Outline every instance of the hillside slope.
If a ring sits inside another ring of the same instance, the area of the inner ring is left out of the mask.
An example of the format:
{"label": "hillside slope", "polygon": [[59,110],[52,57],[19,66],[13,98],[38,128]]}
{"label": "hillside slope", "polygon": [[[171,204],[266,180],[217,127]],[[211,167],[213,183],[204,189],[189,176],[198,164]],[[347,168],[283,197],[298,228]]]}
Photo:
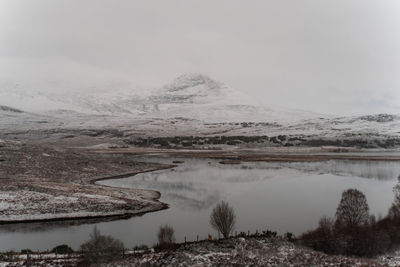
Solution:
{"label": "hillside slope", "polygon": [[291,146],[303,145],[318,146],[323,145],[377,147],[397,147],[400,143],[400,116],[388,114],[376,114],[364,116],[335,117],[304,111],[285,109],[275,109],[262,106],[245,94],[226,85],[201,74],[184,74],[163,87],[144,91],[114,88],[104,91],[80,93],[23,93],[23,91],[0,88],[0,134],[18,133],[28,138],[33,135],[48,136],[56,134],[61,138],[68,136],[78,136],[83,133],[92,136],[126,137],[131,139],[153,137],[184,136],[257,136],[282,137],[268,140],[267,145],[278,146],[282,145]]}

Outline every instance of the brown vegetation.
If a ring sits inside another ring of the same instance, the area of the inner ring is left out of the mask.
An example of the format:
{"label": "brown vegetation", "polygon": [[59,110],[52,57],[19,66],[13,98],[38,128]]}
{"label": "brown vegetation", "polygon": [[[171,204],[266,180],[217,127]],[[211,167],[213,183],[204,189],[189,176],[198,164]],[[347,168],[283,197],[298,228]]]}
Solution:
{"label": "brown vegetation", "polygon": [[331,254],[339,254],[372,257],[386,252],[391,249],[397,248],[400,244],[400,217],[398,212],[400,209],[400,180],[394,189],[396,196],[388,216],[377,221],[374,216],[369,215],[367,202],[363,193],[355,189],[350,189],[343,192],[342,197],[336,212],[335,220],[325,217],[320,219],[318,228],[302,235],[300,239],[303,244],[316,250]]}
{"label": "brown vegetation", "polygon": [[175,243],[174,229],[169,225],[164,225],[159,228],[159,231],[157,235],[159,244],[161,246],[167,246],[171,244]]}
{"label": "brown vegetation", "polygon": [[236,217],[233,208],[229,206],[228,202],[221,201],[213,210],[210,216],[210,225],[216,230],[222,234],[224,238],[228,238],[234,229],[236,221]]}
{"label": "brown vegetation", "polygon": [[115,260],[117,260],[122,257],[123,253],[124,247],[123,243],[119,240],[112,237],[111,236],[101,235],[100,231],[95,227],[92,234],[90,235],[90,239],[81,245],[81,249],[84,254],[84,263],[96,263],[109,262]]}

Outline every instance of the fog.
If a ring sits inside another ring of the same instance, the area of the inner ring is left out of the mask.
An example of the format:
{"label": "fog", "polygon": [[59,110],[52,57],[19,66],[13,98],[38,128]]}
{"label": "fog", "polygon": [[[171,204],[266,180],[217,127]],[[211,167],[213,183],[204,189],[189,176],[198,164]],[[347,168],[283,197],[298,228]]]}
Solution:
{"label": "fog", "polygon": [[244,92],[270,106],[278,106],[344,115],[385,112],[400,113],[400,2],[385,0],[347,0],[327,1],[313,0],[291,1],[286,0],[260,1],[209,0],[201,1],[170,0],[166,1],[119,1],[89,0],[85,1],[53,0],[22,1],[18,0],[1,0],[0,5],[0,90],[41,90],[54,91],[103,89],[112,91],[116,87],[132,88],[132,90],[145,90],[163,85],[183,73],[202,73]]}

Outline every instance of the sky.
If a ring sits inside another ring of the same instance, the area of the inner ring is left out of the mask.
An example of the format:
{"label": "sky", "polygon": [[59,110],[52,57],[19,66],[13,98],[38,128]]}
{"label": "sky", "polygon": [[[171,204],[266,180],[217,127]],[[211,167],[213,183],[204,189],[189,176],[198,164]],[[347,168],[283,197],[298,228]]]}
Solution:
{"label": "sky", "polygon": [[381,113],[400,113],[400,0],[380,0],[258,0],[241,1],[233,0],[148,0],[144,1],[124,0],[34,0],[0,0],[0,86],[5,87],[16,84],[27,91],[37,88],[54,91],[77,90],[103,86],[111,91],[117,86],[145,90],[164,85],[183,73],[201,73],[248,94],[266,106],[276,106],[342,115]]}

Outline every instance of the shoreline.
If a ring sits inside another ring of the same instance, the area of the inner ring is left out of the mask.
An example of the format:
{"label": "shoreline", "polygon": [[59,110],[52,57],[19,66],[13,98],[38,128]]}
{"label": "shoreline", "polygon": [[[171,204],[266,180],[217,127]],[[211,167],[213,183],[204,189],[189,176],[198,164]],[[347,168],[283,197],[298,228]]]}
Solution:
{"label": "shoreline", "polygon": [[[77,194],[90,198],[98,197],[98,203],[94,202],[93,205],[100,204],[110,198],[116,202],[121,200],[125,201],[129,208],[118,208],[118,205],[112,206],[103,210],[93,211],[83,209],[76,211],[76,209],[71,212],[62,212],[54,214],[50,212],[44,213],[39,209],[33,214],[26,213],[18,214],[18,210],[15,214],[0,216],[0,225],[39,222],[46,222],[80,220],[90,219],[115,218],[115,220],[137,216],[152,212],[160,211],[169,207],[168,203],[160,202],[161,192],[155,190],[147,189],[122,188],[98,184],[96,183],[100,181],[130,177],[142,173],[170,169],[178,166],[174,164],[167,164],[152,163],[151,167],[147,167],[141,170],[127,172],[105,176],[98,175],[81,181],[80,184],[65,181],[53,185],[53,187],[62,186],[71,188],[61,192],[57,191],[52,195],[56,197],[65,195],[73,197]],[[276,154],[266,153],[262,151],[232,150],[178,150],[131,148],[121,148],[117,149],[86,149],[90,157],[96,155],[117,155],[123,157],[134,154],[139,156],[164,155],[180,158],[184,157],[210,159],[219,159],[221,164],[239,164],[243,162],[307,162],[337,160],[351,160],[360,161],[364,160],[373,161],[400,161],[400,156],[386,155],[381,156],[373,155],[356,155],[334,154],[305,153],[301,154],[287,153]],[[37,193],[42,191],[40,181],[33,185],[39,184]],[[26,186],[31,181],[27,180],[20,183]],[[7,195],[7,190],[2,193]],[[46,187],[52,189],[50,185]],[[51,205],[50,201],[47,205]]]}
{"label": "shoreline", "polygon": [[[94,212],[82,215],[77,214],[86,212],[71,213],[59,214],[52,214],[48,217],[30,219],[30,218],[15,219],[5,220],[0,218],[0,225],[29,223],[40,222],[70,221],[73,220],[98,219],[115,218],[115,220],[126,218],[130,218],[136,216],[140,216],[145,214],[162,210],[169,208],[169,204],[159,201],[161,195],[160,191],[148,189],[133,189],[135,190],[145,192],[149,192],[154,195],[153,197],[143,198],[143,202],[149,201],[157,203],[159,205],[157,206],[151,203],[147,206],[143,207],[138,210],[118,210],[104,213],[100,212]],[[101,181],[113,179],[119,179],[133,176],[142,173],[168,169],[175,167],[177,165],[167,165],[165,166],[161,166],[157,168],[153,168],[137,172],[133,172],[103,177],[94,178],[89,180],[88,183],[95,186],[103,188],[112,188],[113,190],[128,191],[129,189],[104,185],[97,184],[98,181]],[[39,216],[44,216],[42,215],[32,215],[32,217]]]}
{"label": "shoreline", "polygon": [[[186,149],[182,150],[174,149],[158,149],[150,148],[146,149],[140,148],[119,148],[117,149],[88,149],[87,152],[95,154],[135,155],[137,156],[166,155],[179,158],[185,157],[196,158],[202,158],[217,159],[227,161],[231,160],[236,162],[239,161],[249,162],[256,161],[272,162],[276,161],[287,162],[298,162],[335,160],[376,161],[400,161],[400,155],[363,155],[364,151],[356,155],[342,152],[328,152],[318,151],[297,153],[293,152],[286,152],[276,153],[266,152],[262,150],[255,151],[243,150],[206,150]],[[385,153],[383,150],[378,153]]]}
{"label": "shoreline", "polygon": [[[116,179],[120,179],[129,177],[134,176],[138,174],[156,171],[161,170],[170,169],[178,166],[176,165],[165,165],[167,166],[162,166],[158,168],[155,168],[147,170],[137,172],[133,172],[122,174],[109,176],[96,178],[90,179],[89,182],[91,184],[95,184],[99,181],[109,180]],[[154,190],[150,190],[148,191],[153,191],[159,194],[159,197],[156,199],[160,198],[161,194],[159,191]],[[113,187],[111,186],[102,185],[100,186],[109,187]],[[139,189],[142,190],[148,190],[146,189]]]}
{"label": "shoreline", "polygon": [[140,162],[126,155],[95,155],[78,149],[56,148],[34,144],[23,144],[6,140],[0,148],[0,225],[18,224],[36,222],[64,221],[92,219],[113,218],[117,219],[135,216],[168,208],[168,204],[159,201],[161,193],[153,190],[113,187],[97,184],[99,180],[115,179],[133,176],[145,172],[167,169],[177,165],[146,162]]}
{"label": "shoreline", "polygon": [[132,217],[139,216],[149,213],[158,211],[169,208],[168,204],[166,204],[161,202],[159,203],[165,204],[165,206],[160,208],[155,209],[143,210],[136,212],[128,212],[126,211],[121,213],[117,212],[115,214],[93,215],[73,216],[57,217],[38,219],[22,219],[20,220],[0,221],[0,225],[17,224],[29,223],[48,222],[58,222],[76,220],[86,220],[84,219],[91,220],[89,219],[115,218],[116,220],[120,219],[124,219]]}

